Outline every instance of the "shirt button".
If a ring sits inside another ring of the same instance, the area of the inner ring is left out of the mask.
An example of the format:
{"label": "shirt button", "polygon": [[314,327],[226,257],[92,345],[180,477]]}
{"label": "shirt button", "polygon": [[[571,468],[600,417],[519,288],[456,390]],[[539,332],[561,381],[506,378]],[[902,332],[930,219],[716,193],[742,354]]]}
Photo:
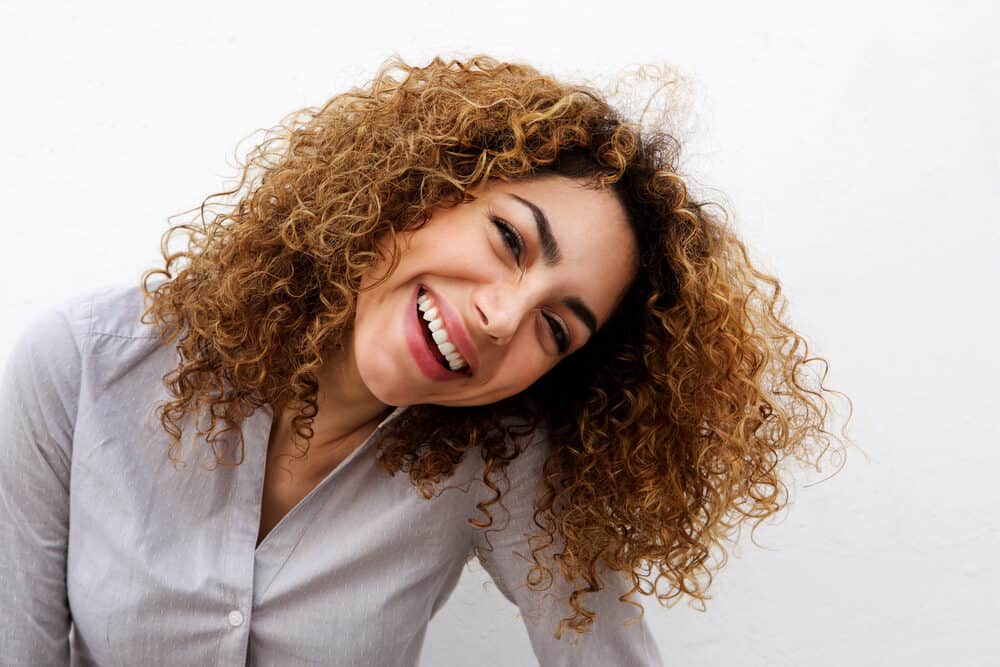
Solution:
{"label": "shirt button", "polygon": [[228,620],[229,624],[233,627],[237,627],[241,625],[244,620],[244,616],[242,612],[238,610],[231,610],[228,615]]}

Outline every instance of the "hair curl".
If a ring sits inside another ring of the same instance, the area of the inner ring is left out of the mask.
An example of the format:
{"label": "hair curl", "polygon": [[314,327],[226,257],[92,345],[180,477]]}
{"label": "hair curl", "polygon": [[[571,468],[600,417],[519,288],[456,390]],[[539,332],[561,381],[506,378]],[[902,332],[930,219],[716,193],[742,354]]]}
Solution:
{"label": "hair curl", "polygon": [[[413,405],[379,443],[379,464],[392,473],[403,470],[428,499],[471,448],[481,447],[484,482],[494,495],[477,506],[487,521],[468,520],[480,529],[493,525],[489,507],[503,498],[496,478],[523,448],[524,436],[543,420],[554,449],[543,470],[547,491],[536,501],[535,524],[545,532],[533,536],[531,586],[552,575],[537,554],[560,537],[565,548],[554,557],[567,580],[582,580],[569,599],[574,615],[562,621],[578,633],[588,632],[595,614],[581,605],[581,595],[599,590],[598,562],[631,575],[632,589],[665,603],[686,593],[703,604],[712,576],[706,561],[712,549],[723,545],[745,519],[754,519],[754,529],[788,502],[777,464],[788,455],[815,465],[838,437],[827,431],[826,360],[808,355],[808,344],[782,319],[786,303],[778,280],[754,267],[740,238],[702,202],[694,201],[678,171],[679,143],[668,133],[626,121],[595,89],[566,84],[524,64],[503,63],[481,54],[464,61],[435,59],[425,67],[409,66],[396,56],[384,64],[371,83],[290,115],[247,157],[238,185],[203,200],[199,224],[175,224],[163,236],[164,267],[143,273],[144,321],[151,317],[166,344],[177,340],[180,364],[163,379],[174,398],[160,407],[160,424],[174,438],[169,453],[175,462],[183,417],[208,406],[210,424],[199,428],[222,465],[242,462],[241,421],[258,406],[297,407],[292,430],[304,456],[318,409],[316,371],[328,345],[340,343],[353,323],[355,299],[366,271],[380,258],[378,240],[422,225],[435,207],[459,204],[490,177],[511,181],[555,173],[585,179],[595,187],[610,187],[624,205],[642,250],[638,276],[606,325],[588,343],[521,394],[491,405],[465,408]],[[226,432],[236,432],[234,463],[220,449]],[[239,195],[207,221],[209,200]],[[175,233],[187,234],[186,247],[171,253],[168,243]],[[809,362],[824,366],[818,383],[810,383]]]}

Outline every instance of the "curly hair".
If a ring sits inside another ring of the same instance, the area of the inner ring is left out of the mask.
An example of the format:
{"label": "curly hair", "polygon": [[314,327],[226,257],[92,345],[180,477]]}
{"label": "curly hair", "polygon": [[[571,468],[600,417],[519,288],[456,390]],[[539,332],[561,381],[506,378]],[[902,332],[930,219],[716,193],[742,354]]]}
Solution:
{"label": "curly hair", "polygon": [[[638,275],[606,325],[586,344],[522,393],[491,405],[469,407],[413,406],[389,426],[378,446],[378,464],[392,474],[403,471],[427,499],[470,450],[479,446],[484,463],[482,477],[493,496],[476,504],[486,521],[468,518],[478,529],[492,526],[491,505],[502,501],[507,465],[524,450],[525,436],[543,422],[553,449],[542,470],[546,491],[535,503],[530,585],[536,591],[553,574],[537,555],[558,540],[563,549],[554,557],[567,581],[582,581],[568,599],[574,613],[564,622],[577,633],[589,632],[595,614],[584,606],[585,594],[602,589],[597,564],[630,574],[630,593],[653,595],[663,604],[684,594],[703,603],[713,576],[706,559],[748,518],[757,526],[788,503],[778,464],[788,456],[816,465],[832,445],[847,441],[827,430],[830,409],[826,360],[809,356],[807,341],[785,322],[780,281],[754,267],[743,242],[709,203],[694,200],[678,171],[680,143],[667,132],[628,121],[589,86],[565,84],[528,66],[477,55],[463,61],[435,58],[423,68],[390,57],[370,83],[289,115],[248,155],[237,186],[202,201],[199,223],[173,225],[161,240],[165,267],[143,273],[144,321],[153,320],[164,343],[177,343],[179,366],[163,377],[173,399],[160,406],[159,421],[173,440],[168,454],[175,463],[183,416],[209,407],[210,424],[198,428],[221,465],[239,465],[244,454],[240,422],[258,406],[292,407],[295,446],[305,455],[318,409],[316,372],[328,345],[342,343],[352,325],[361,278],[384,255],[381,241],[425,224],[434,208],[466,202],[488,178],[512,181],[556,174],[586,180],[595,188],[610,187],[623,205],[641,248]],[[174,233],[187,235],[184,249],[168,250]],[[209,217],[209,201],[236,195]],[[811,361],[824,367],[818,382],[809,373]],[[392,245],[392,268],[399,259],[398,246]],[[235,441],[233,457],[222,450]]]}

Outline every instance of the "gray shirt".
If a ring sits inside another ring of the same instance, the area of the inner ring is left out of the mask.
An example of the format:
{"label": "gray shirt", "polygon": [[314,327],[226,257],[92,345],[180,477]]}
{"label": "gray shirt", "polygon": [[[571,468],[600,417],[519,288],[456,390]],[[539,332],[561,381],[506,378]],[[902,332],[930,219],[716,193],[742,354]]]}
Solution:
{"label": "gray shirt", "polygon": [[[474,505],[492,495],[481,480],[483,462],[478,450],[470,451],[436,498],[425,500],[404,474],[390,475],[375,464],[375,443],[383,426],[406,408],[400,407],[276,525],[256,547],[271,411],[260,407],[243,422],[246,455],[240,466],[206,469],[206,443],[197,441],[193,421],[185,423],[181,455],[188,465],[175,469],[166,455],[169,439],[152,410],[169,397],[161,378],[177,364],[177,350],[159,342],[151,325],[139,323],[143,296],[137,286],[106,288],[77,297],[35,319],[21,334],[4,367],[0,387],[0,663],[6,665],[417,665],[428,622],[447,600],[474,553],[505,596],[518,607],[541,665],[661,665],[660,656],[645,620],[625,626],[640,610],[617,599],[628,589],[626,575],[604,573],[605,591],[584,596],[584,605],[597,612],[592,633],[574,642],[571,629],[558,642],[554,636],[559,619],[570,615],[567,585],[555,565],[553,587],[543,594],[527,589],[527,534],[536,530],[531,517],[549,441],[539,434],[509,467],[508,513],[494,504],[494,527],[487,532],[468,525],[468,517],[484,518]],[[488,532],[494,551],[473,552]]]}

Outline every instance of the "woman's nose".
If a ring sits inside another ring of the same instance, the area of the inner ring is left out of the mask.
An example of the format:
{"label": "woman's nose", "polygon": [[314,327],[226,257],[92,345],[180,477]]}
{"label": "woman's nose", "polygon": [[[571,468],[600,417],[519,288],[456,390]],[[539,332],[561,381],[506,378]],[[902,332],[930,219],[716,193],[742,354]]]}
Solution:
{"label": "woman's nose", "polygon": [[510,294],[501,294],[499,290],[483,291],[475,300],[475,307],[483,332],[488,335],[493,342],[500,345],[507,344],[514,335],[520,325],[524,309],[520,307],[516,298]]}

